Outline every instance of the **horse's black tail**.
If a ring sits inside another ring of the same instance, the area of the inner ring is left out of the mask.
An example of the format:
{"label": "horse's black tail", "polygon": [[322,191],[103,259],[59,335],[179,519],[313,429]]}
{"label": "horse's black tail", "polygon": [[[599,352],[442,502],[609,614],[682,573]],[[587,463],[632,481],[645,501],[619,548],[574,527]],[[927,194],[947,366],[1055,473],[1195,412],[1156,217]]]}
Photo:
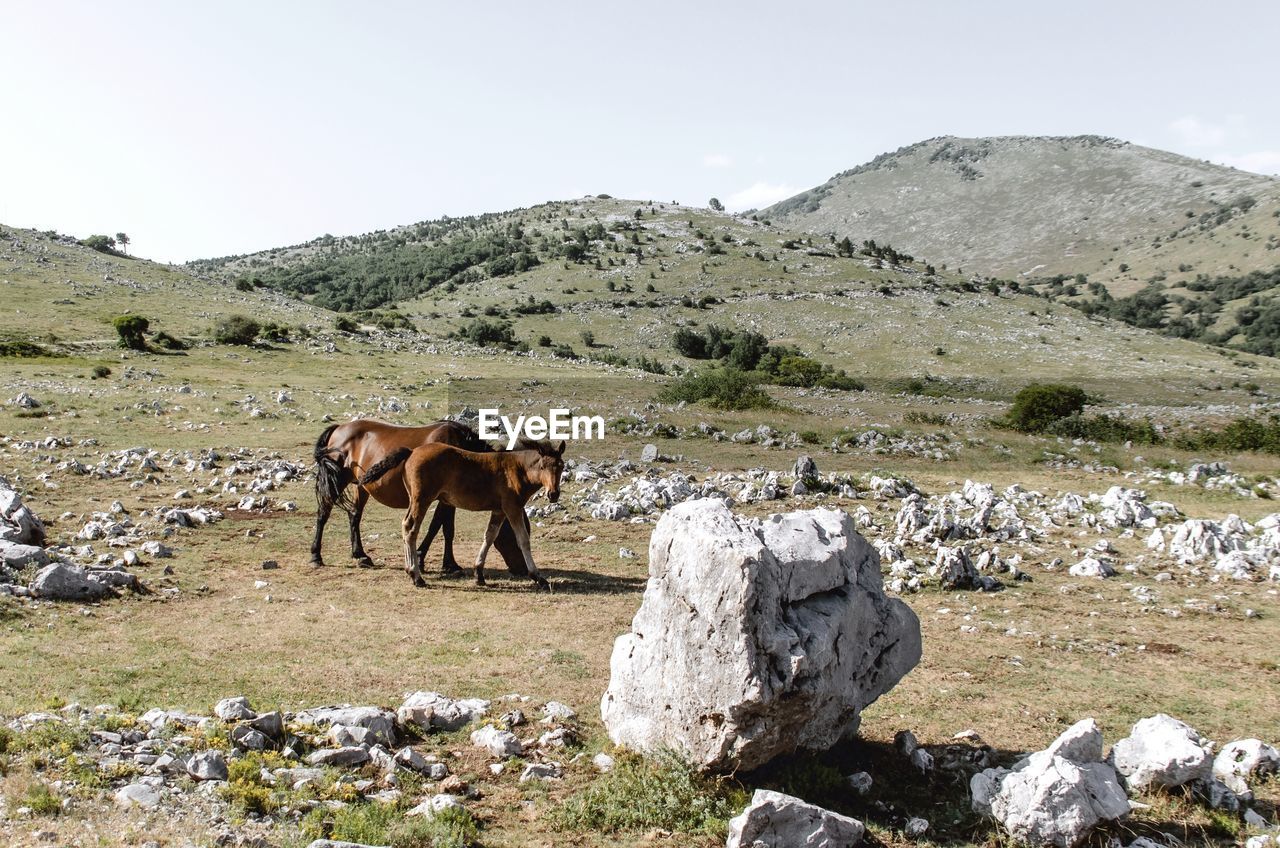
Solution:
{"label": "horse's black tail", "polygon": [[316,481],[316,491],[317,503],[322,506],[337,507],[349,512],[355,507],[351,497],[347,492],[347,473],[341,461],[345,456],[344,452],[328,447],[329,437],[340,424],[334,424],[325,429],[317,440],[314,450],[314,459],[317,464]]}
{"label": "horse's black tail", "polygon": [[362,485],[366,485],[377,480],[393,469],[404,463],[413,451],[409,448],[403,447],[396,450],[376,463],[359,478],[358,482]]}

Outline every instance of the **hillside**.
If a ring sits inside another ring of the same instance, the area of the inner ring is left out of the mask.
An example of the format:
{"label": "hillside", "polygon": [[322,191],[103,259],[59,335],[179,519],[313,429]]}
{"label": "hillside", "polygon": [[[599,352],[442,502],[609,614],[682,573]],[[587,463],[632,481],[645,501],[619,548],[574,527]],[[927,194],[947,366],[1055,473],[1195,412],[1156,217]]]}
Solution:
{"label": "hillside", "polygon": [[356,237],[332,238],[253,255],[192,263],[192,269],[265,288],[280,288],[319,305],[368,305],[356,318],[389,326],[408,326],[437,337],[463,332],[482,322],[510,327],[514,340],[532,349],[640,365],[694,366],[671,348],[676,327],[716,325],[756,331],[871,384],[890,387],[923,380],[942,393],[1009,397],[1030,375],[1081,380],[1109,397],[1148,397],[1148,383],[1157,377],[1199,393],[1219,383],[1224,368],[1234,381],[1257,382],[1256,361],[1240,360],[1234,365],[1211,349],[1096,320],[998,285],[978,287],[966,277],[940,271],[930,275],[923,260],[894,262],[894,256],[841,255],[829,239],[810,238],[759,221],[668,204],[594,197],[469,219],[444,219]]}
{"label": "hillside", "polygon": [[1092,280],[1117,285],[1119,295],[1154,274],[1165,274],[1169,282],[1272,267],[1280,262],[1274,250],[1280,237],[1280,222],[1271,214],[1280,208],[1280,179],[1248,173],[1113,139],[1081,135],[1074,137],[935,138],[884,155],[758,213],[780,226],[888,243],[935,263],[1008,279],[1083,273]]}

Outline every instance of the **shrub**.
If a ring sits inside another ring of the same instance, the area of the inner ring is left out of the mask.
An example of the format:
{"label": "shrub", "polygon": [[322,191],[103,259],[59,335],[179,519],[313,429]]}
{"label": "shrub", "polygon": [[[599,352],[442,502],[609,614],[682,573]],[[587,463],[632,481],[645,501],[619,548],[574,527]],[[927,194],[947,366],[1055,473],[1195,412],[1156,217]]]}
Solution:
{"label": "shrub", "polygon": [[541,335],[537,340],[537,345],[540,347],[551,347],[553,343],[551,337],[547,335]]}
{"label": "shrub", "polygon": [[55,355],[41,345],[36,343],[24,340],[0,340],[0,357],[27,358],[50,356]]}
{"label": "shrub", "polygon": [[336,315],[334,321],[334,326],[337,331],[349,333],[356,332],[358,325],[352,318],[344,315]]}
{"label": "shrub", "polygon": [[606,833],[625,831],[647,831],[656,828],[688,834],[702,834],[722,841],[727,831],[727,820],[745,806],[747,794],[726,780],[703,776],[672,752],[661,752],[649,760],[633,755],[622,756],[610,772],[594,781],[588,788],[570,797],[558,808],[551,812],[551,822],[560,829]]}
{"label": "shrub", "polygon": [[728,410],[767,409],[775,406],[772,398],[759,387],[757,379],[752,375],[737,369],[725,367],[699,372],[691,372],[664,388],[659,395],[659,399],[668,402],[693,402],[705,401],[713,408]]}
{"label": "shrub", "polygon": [[80,241],[80,244],[100,252],[115,254],[116,240],[110,236],[97,234],[88,237]]}
{"label": "shrub", "polygon": [[187,343],[163,331],[153,335],[153,341],[166,350],[179,351],[187,350],[189,346]]}
{"label": "shrub", "polygon": [[590,330],[582,330],[579,335],[584,345],[589,349],[595,347],[596,343],[594,333]]}
{"label": "shrub", "polygon": [[255,342],[261,330],[261,325],[256,321],[244,315],[234,314],[219,321],[213,328],[213,338],[218,344],[250,345]]}
{"label": "shrub", "polygon": [[1141,444],[1156,444],[1162,441],[1160,434],[1149,420],[1138,423],[1130,422],[1117,416],[1099,415],[1086,417],[1077,413],[1057,420],[1048,425],[1045,431],[1053,435],[1076,439],[1086,439],[1101,442],[1124,442],[1129,441]]}
{"label": "shrub", "polygon": [[62,812],[61,800],[57,794],[46,784],[42,782],[34,782],[27,789],[22,800],[24,806],[29,807],[34,815],[43,816],[54,816]]}
{"label": "shrub", "polygon": [[249,292],[253,290],[253,284],[247,279],[241,279],[236,281],[235,286],[236,290],[242,292]]}
{"label": "shrub", "polygon": [[121,347],[133,350],[143,351],[147,349],[145,338],[145,334],[149,327],[149,319],[139,315],[121,315],[113,319],[112,323],[119,337]]}
{"label": "shrub", "polygon": [[92,379],[103,379],[107,377],[112,373],[110,368],[104,365],[95,365],[92,370]]}
{"label": "shrub", "polygon": [[1053,422],[1082,412],[1087,401],[1086,393],[1078,387],[1062,384],[1030,384],[1017,393],[1006,419],[1007,425],[1020,432],[1031,433],[1043,432]]}
{"label": "shrub", "polygon": [[494,346],[509,349],[516,346],[517,342],[512,325],[508,321],[502,320],[492,321],[482,318],[478,318],[465,325],[453,335],[458,338],[483,347]]}

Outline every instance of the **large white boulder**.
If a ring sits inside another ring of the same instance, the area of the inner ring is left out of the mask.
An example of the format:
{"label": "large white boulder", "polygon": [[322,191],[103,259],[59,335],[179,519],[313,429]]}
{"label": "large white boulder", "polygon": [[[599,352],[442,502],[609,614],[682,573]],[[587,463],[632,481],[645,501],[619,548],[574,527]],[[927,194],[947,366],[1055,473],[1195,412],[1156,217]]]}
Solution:
{"label": "large white boulder", "polygon": [[1233,741],[1222,748],[1213,762],[1212,774],[1238,795],[1245,795],[1251,792],[1247,781],[1280,772],[1280,751],[1258,739],[1251,738]]}
{"label": "large white boulder", "polygon": [[849,848],[860,843],[866,830],[862,822],[810,804],[798,798],[769,790],[757,789],[748,805],[740,815],[730,820],[726,848]]}
{"label": "large white boulder", "polygon": [[653,532],[649,546],[650,579],[630,632],[617,638],[611,660],[611,680],[601,702],[602,718],[613,742],[643,751],[674,747],[705,770],[752,769],[796,748],[825,749],[857,730],[860,712],[916,666],[922,652],[918,619],[904,602],[884,595],[877,552],[857,533],[851,515],[824,508],[771,516],[763,521],[735,515],[717,499],[698,499],[678,505],[664,515]]}
{"label": "large white boulder", "polygon": [[1117,771],[1124,776],[1126,784],[1131,790],[1143,790],[1154,787],[1174,787],[1211,776],[1213,760],[1212,744],[1188,725],[1164,713],[1137,721],[1131,729],[1129,736],[1117,742],[1112,749],[1110,758]]}
{"label": "large white boulder", "polygon": [[113,594],[112,590],[106,583],[90,579],[85,569],[79,566],[66,563],[56,562],[48,565],[37,572],[29,587],[32,593],[37,597],[50,600],[83,601],[99,600]]}
{"label": "large white boulder", "polygon": [[1120,818],[1130,813],[1130,804],[1113,768],[1101,760],[1103,746],[1101,733],[1093,719],[1083,719],[1060,735],[1048,748],[1025,757],[1011,769],[988,769],[972,776],[970,785],[973,810],[997,818],[1015,839],[1031,844],[1071,848],[1081,843],[1099,823]]}

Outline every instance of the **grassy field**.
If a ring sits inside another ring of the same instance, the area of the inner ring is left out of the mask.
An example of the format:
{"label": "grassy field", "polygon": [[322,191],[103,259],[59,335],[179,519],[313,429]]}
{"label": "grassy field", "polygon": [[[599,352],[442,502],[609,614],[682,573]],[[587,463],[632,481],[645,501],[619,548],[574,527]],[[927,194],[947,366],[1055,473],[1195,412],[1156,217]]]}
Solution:
{"label": "grassy field", "polygon": [[[564,402],[614,420],[636,415],[689,430],[704,422],[731,432],[760,423],[820,437],[807,448],[824,472],[903,474],[928,493],[954,491],[967,479],[1053,492],[1102,492],[1136,469],[1222,458],[1241,474],[1275,477],[1280,461],[1266,455],[1195,456],[1167,447],[1082,446],[991,428],[1012,390],[1033,379],[1069,379],[1106,398],[1108,408],[1176,424],[1227,419],[1280,393],[1277,364],[1106,324],[1020,296],[925,291],[907,279],[894,297],[876,292],[884,273],[860,267],[862,289],[815,262],[792,282],[752,277],[749,259],[730,256],[703,278],[695,265],[659,278],[660,295],[717,290],[729,300],[708,310],[618,310],[591,271],[581,271],[572,310],[516,320],[522,338],[545,332],[569,342],[585,327],[610,349],[663,351],[673,323],[690,319],[756,327],[868,379],[866,393],[774,389],[782,410],[730,412],[652,404],[664,377],[579,362],[482,351],[440,340],[462,302],[479,308],[510,296],[506,282],[477,282],[452,304],[428,299],[404,306],[425,334],[334,334],[329,313],[281,296],[24,236],[27,246],[0,257],[0,278],[11,307],[0,318],[0,334],[40,341],[62,356],[1,360],[0,401],[26,390],[44,404],[36,411],[0,406],[0,470],[48,523],[51,539],[69,543],[90,514],[118,501],[136,518],[211,477],[166,464],[143,478],[98,479],[57,469],[69,458],[91,466],[110,452],[139,446],[182,454],[206,449],[306,463],[324,421],[367,413],[402,422],[429,420],[492,393],[501,407],[533,408]],[[591,520],[575,510],[551,514],[535,532],[534,553],[556,590],[547,596],[495,569],[488,589],[429,573],[430,588],[415,591],[399,566],[398,513],[371,507],[365,521],[365,542],[378,568],[356,569],[346,556],[342,521],[328,528],[325,569],[308,565],[314,516],[309,478],[270,494],[299,508],[240,513],[169,538],[175,558],[144,563],[137,571],[155,593],[90,605],[10,602],[0,604],[0,714],[13,715],[72,702],[113,704],[134,713],[159,705],[207,712],[219,698],[245,693],[257,705],[291,709],[337,702],[396,705],[407,691],[432,688],[455,697],[498,697],[512,692],[569,703],[581,715],[583,754],[609,749],[598,709],[613,639],[628,627],[645,585],[650,524]],[[869,768],[881,785],[869,799],[836,798],[829,803],[868,819],[879,842],[897,843],[904,813],[930,818],[939,844],[997,844],[1001,837],[968,814],[963,785],[947,776],[918,777],[894,766],[890,749],[894,733],[906,728],[940,752],[958,731],[972,727],[998,753],[1040,748],[1072,721],[1091,714],[1114,743],[1135,719],[1166,710],[1221,743],[1243,736],[1280,740],[1276,645],[1280,643],[1280,599],[1267,585],[1215,583],[1184,575],[1158,586],[1158,603],[1140,604],[1129,591],[1146,576],[1084,582],[1042,565],[1097,538],[1074,525],[1051,539],[1023,565],[1036,579],[994,595],[929,589],[905,598],[921,617],[925,649],[921,664],[865,714],[861,741],[818,762],[823,770]],[[597,782],[587,758],[561,782],[519,784],[512,769],[494,777],[462,735],[423,740],[481,792],[475,807],[485,846],[717,844],[716,837],[560,827],[555,816],[565,799]],[[198,339],[219,316],[237,311],[312,329],[312,339],[247,349],[201,343],[181,354],[131,354],[115,348],[108,320],[128,309],[148,315],[156,328]],[[47,829],[68,844],[179,844],[208,830],[198,818],[146,821],[83,799],[64,816],[8,820],[0,832],[17,843]],[[800,449],[625,434],[614,429],[603,442],[577,442],[572,459],[636,459],[646,441],[679,460],[662,467],[694,474],[761,468],[786,472]],[[836,434],[872,428],[946,437],[954,459],[823,450]],[[1256,519],[1277,510],[1271,501],[1172,485],[1146,488],[1192,517]],[[1239,833],[1173,796],[1131,826],[1145,833],[1166,817],[1194,841],[1231,840]],[[521,278],[520,295],[547,296],[568,287],[560,269],[543,267]],[[479,544],[480,519],[466,515],[460,523],[458,560],[468,562]],[[15,760],[2,794],[20,800],[36,776]],[[1118,468],[1118,473],[1046,466],[1046,452]],[[898,502],[825,500],[848,510],[864,504],[890,527]],[[802,774],[743,775],[744,785],[803,786]],[[904,394],[893,381],[931,375],[939,396]],[[240,497],[216,491],[192,500],[226,509]],[[1144,553],[1139,539],[1118,540],[1124,560]],[[946,425],[910,423],[920,412],[950,417]],[[50,437],[69,440],[69,447],[29,446]],[[746,508],[756,513],[793,508],[781,503]],[[1276,801],[1275,783],[1262,788],[1263,804]]]}

